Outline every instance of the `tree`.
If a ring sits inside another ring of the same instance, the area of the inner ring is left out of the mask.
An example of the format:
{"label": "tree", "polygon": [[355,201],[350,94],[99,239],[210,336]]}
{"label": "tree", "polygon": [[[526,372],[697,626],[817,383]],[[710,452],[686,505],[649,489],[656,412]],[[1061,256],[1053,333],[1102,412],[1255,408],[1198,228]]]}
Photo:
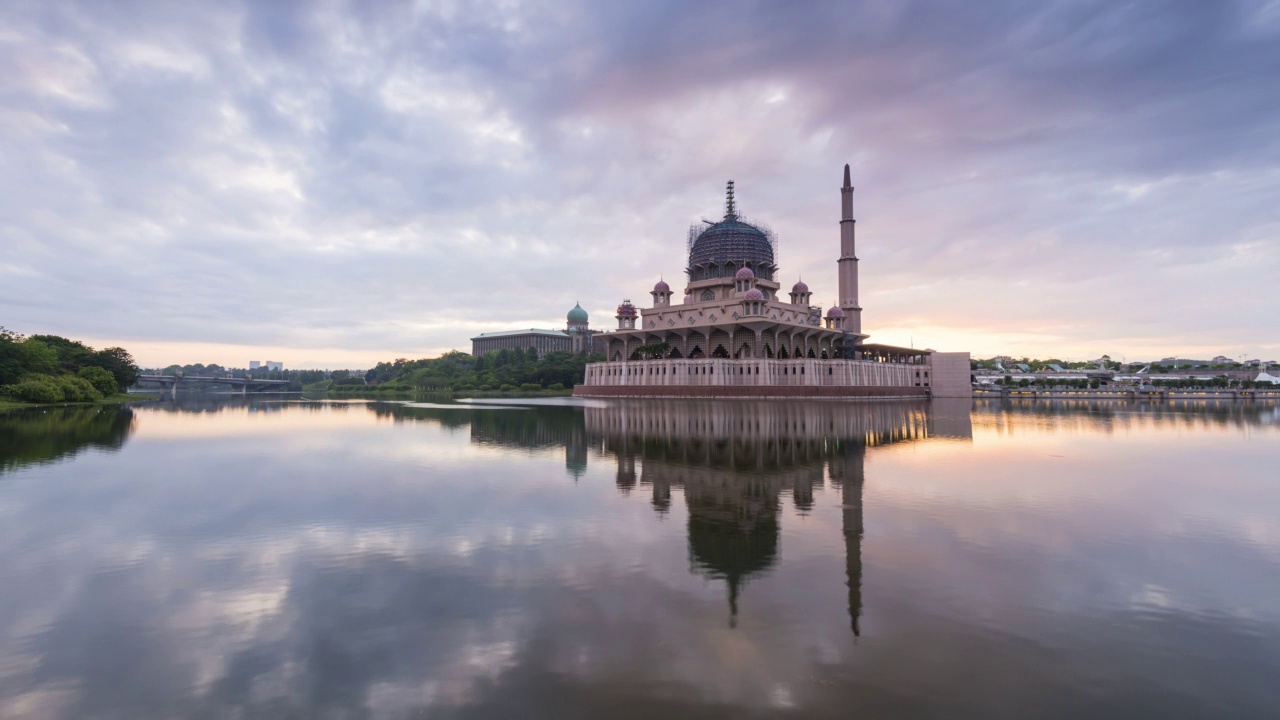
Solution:
{"label": "tree", "polygon": [[114,375],[104,368],[93,366],[88,366],[80,369],[77,376],[88,381],[94,388],[104,396],[110,396],[116,394],[119,389]]}
{"label": "tree", "polygon": [[34,335],[30,338],[40,341],[53,350],[56,354],[58,365],[58,371],[62,373],[75,373],[82,367],[92,363],[88,362],[93,354],[93,349],[77,341],[54,335]]}
{"label": "tree", "polygon": [[118,388],[122,389],[130,387],[136,383],[141,373],[131,354],[122,347],[112,347],[93,353],[90,360],[87,364],[105,369],[113,375]]}
{"label": "tree", "polygon": [[34,373],[49,375],[58,375],[59,367],[58,357],[55,350],[34,336],[26,339],[20,346],[22,368],[23,374]]}
{"label": "tree", "polygon": [[18,382],[24,373],[21,345],[25,338],[0,326],[0,386]]}

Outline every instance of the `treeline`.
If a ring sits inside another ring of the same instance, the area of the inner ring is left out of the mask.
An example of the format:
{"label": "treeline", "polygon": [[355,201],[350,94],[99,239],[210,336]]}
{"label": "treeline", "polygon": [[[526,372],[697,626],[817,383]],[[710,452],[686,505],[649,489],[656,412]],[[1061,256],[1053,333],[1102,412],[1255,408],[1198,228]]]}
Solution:
{"label": "treeline", "polygon": [[1187,378],[1181,379],[1160,379],[1152,380],[1151,384],[1156,387],[1163,387],[1185,389],[1236,388],[1243,389],[1257,389],[1276,388],[1271,382],[1262,381],[1230,379],[1223,377],[1208,379]]}
{"label": "treeline", "polygon": [[[971,369],[997,369],[1002,367],[1006,370],[1016,371],[1023,364],[1032,372],[1052,371],[1051,365],[1055,365],[1064,370],[1099,370],[1098,360],[1074,362],[1054,358],[1040,359],[1023,357],[1017,359],[999,356],[988,359],[971,359]],[[1198,369],[1205,370],[1232,370],[1251,369],[1237,362],[1212,364],[1204,362],[1195,363],[1167,364],[1149,363],[1151,373],[1160,373],[1178,370]],[[1113,360],[1110,355],[1103,355],[1100,359],[1107,370],[1123,371],[1127,364]],[[1136,369],[1148,364],[1143,362],[1128,362],[1127,368]],[[1272,363],[1263,363],[1254,367],[1264,370],[1276,366]]]}
{"label": "treeline", "polygon": [[[570,388],[583,382],[586,364],[604,360],[603,355],[577,355],[567,352],[551,352],[540,356],[533,347],[526,350],[504,349],[476,357],[464,352],[453,351],[436,358],[409,360],[401,358],[391,362],[380,363],[366,373],[365,382],[392,390],[506,391],[513,390],[558,390]],[[334,389],[341,387],[348,382],[334,384]]]}
{"label": "treeline", "polygon": [[0,327],[0,394],[8,395],[23,401],[37,403],[84,402],[100,400],[123,391],[137,380],[139,369],[128,351],[119,347],[96,350],[80,342],[53,335],[34,335],[26,337]]}
{"label": "treeline", "polygon": [[[1097,370],[1099,365],[1098,361],[1067,361],[1055,358],[1042,359],[1025,357],[1017,358],[999,356],[987,359],[971,359],[971,369],[996,369],[1002,365],[1007,370],[1016,370],[1019,365],[1026,365],[1031,372],[1048,371],[1052,370],[1051,365],[1055,365],[1065,370]],[[1100,358],[1107,369],[1115,371],[1121,370],[1123,366],[1121,362],[1115,361],[1108,355],[1104,355]]]}
{"label": "treeline", "polygon": [[[1266,381],[1237,380],[1224,377],[1210,378],[1158,379],[1150,381],[1151,386],[1181,389],[1226,389],[1230,388],[1251,389],[1273,388],[1277,386]],[[1030,379],[1024,378],[1016,380],[1011,375],[1005,375],[1000,382],[1004,386],[1047,388],[1094,389],[1110,385],[1119,386],[1131,386],[1131,382],[1111,383],[1097,378],[1087,379],[1062,379],[1042,378]]]}
{"label": "treeline", "polygon": [[196,363],[183,365],[176,364],[148,371],[151,373],[171,376],[181,374],[188,377],[222,377],[241,378],[251,374],[254,379],[281,380],[288,381],[287,391],[299,391],[306,385],[310,385],[327,380],[340,381],[356,376],[360,378],[359,382],[363,384],[363,376],[351,370],[304,370],[292,369],[276,370],[236,368],[228,368],[215,363],[209,364]]}

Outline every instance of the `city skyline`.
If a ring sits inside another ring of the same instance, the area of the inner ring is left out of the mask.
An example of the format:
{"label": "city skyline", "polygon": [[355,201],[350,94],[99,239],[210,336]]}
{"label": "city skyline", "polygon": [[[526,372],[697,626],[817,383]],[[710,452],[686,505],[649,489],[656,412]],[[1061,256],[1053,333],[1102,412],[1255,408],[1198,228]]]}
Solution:
{"label": "city skyline", "polygon": [[1241,2],[1115,6],[1109,3],[989,4],[978,10],[911,4],[740,8],[721,3],[599,7],[589,4],[397,5],[213,3],[191,6],[31,2],[6,5],[0,54],[13,69],[0,104],[0,196],[6,220],[0,228],[0,326],[125,347],[146,367],[196,362],[241,366],[253,357],[279,358],[288,367],[367,367],[383,360],[465,350],[478,332],[561,325],[566,309],[581,301],[595,329],[609,329],[622,297],[641,299],[659,278],[681,285],[680,255],[689,223],[720,215],[724,181],[736,180],[741,213],[776,230],[786,278],[803,278],[824,308],[836,301],[834,192],[849,161],[856,195],[864,325],[874,342],[1048,359],[1280,356],[1280,320],[1265,291],[1280,285],[1280,134],[1273,121],[1280,109],[1280,5]]}

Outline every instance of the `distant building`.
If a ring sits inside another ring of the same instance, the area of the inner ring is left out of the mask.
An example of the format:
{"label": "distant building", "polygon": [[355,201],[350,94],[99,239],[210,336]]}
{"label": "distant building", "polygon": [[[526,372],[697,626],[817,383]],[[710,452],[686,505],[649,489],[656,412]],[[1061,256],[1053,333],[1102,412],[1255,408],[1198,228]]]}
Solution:
{"label": "distant building", "polygon": [[249,370],[257,370],[261,368],[261,364],[260,361],[249,361]]}
{"label": "distant building", "polygon": [[[1184,367],[1206,366],[1217,363],[1218,361],[1201,360],[1185,358],[1167,357],[1159,361],[1159,364],[1167,366]],[[1222,362],[1231,362],[1229,359],[1223,358]]]}
{"label": "distant building", "polygon": [[271,371],[283,371],[283,362],[271,361],[265,361],[264,364],[266,370]]}
{"label": "distant building", "polygon": [[581,354],[591,351],[594,340],[594,331],[590,328],[588,313],[578,304],[566,314],[566,328],[562,330],[532,328],[524,330],[515,330],[484,333],[472,338],[472,354],[478,357],[492,351],[535,348],[539,355],[551,352],[566,352]]}

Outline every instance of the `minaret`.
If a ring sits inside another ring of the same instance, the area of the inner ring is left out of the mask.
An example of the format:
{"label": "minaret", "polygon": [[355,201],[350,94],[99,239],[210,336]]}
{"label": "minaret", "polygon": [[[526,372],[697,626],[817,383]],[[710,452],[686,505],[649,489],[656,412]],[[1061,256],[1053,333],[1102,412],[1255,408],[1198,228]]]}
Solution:
{"label": "minaret", "polygon": [[861,334],[860,308],[858,300],[858,260],[855,253],[855,221],[853,215],[853,189],[850,176],[850,167],[847,163],[844,168],[844,180],[842,190],[842,218],[840,222],[841,252],[838,264],[839,307],[843,310],[846,318],[844,329],[855,334]]}

